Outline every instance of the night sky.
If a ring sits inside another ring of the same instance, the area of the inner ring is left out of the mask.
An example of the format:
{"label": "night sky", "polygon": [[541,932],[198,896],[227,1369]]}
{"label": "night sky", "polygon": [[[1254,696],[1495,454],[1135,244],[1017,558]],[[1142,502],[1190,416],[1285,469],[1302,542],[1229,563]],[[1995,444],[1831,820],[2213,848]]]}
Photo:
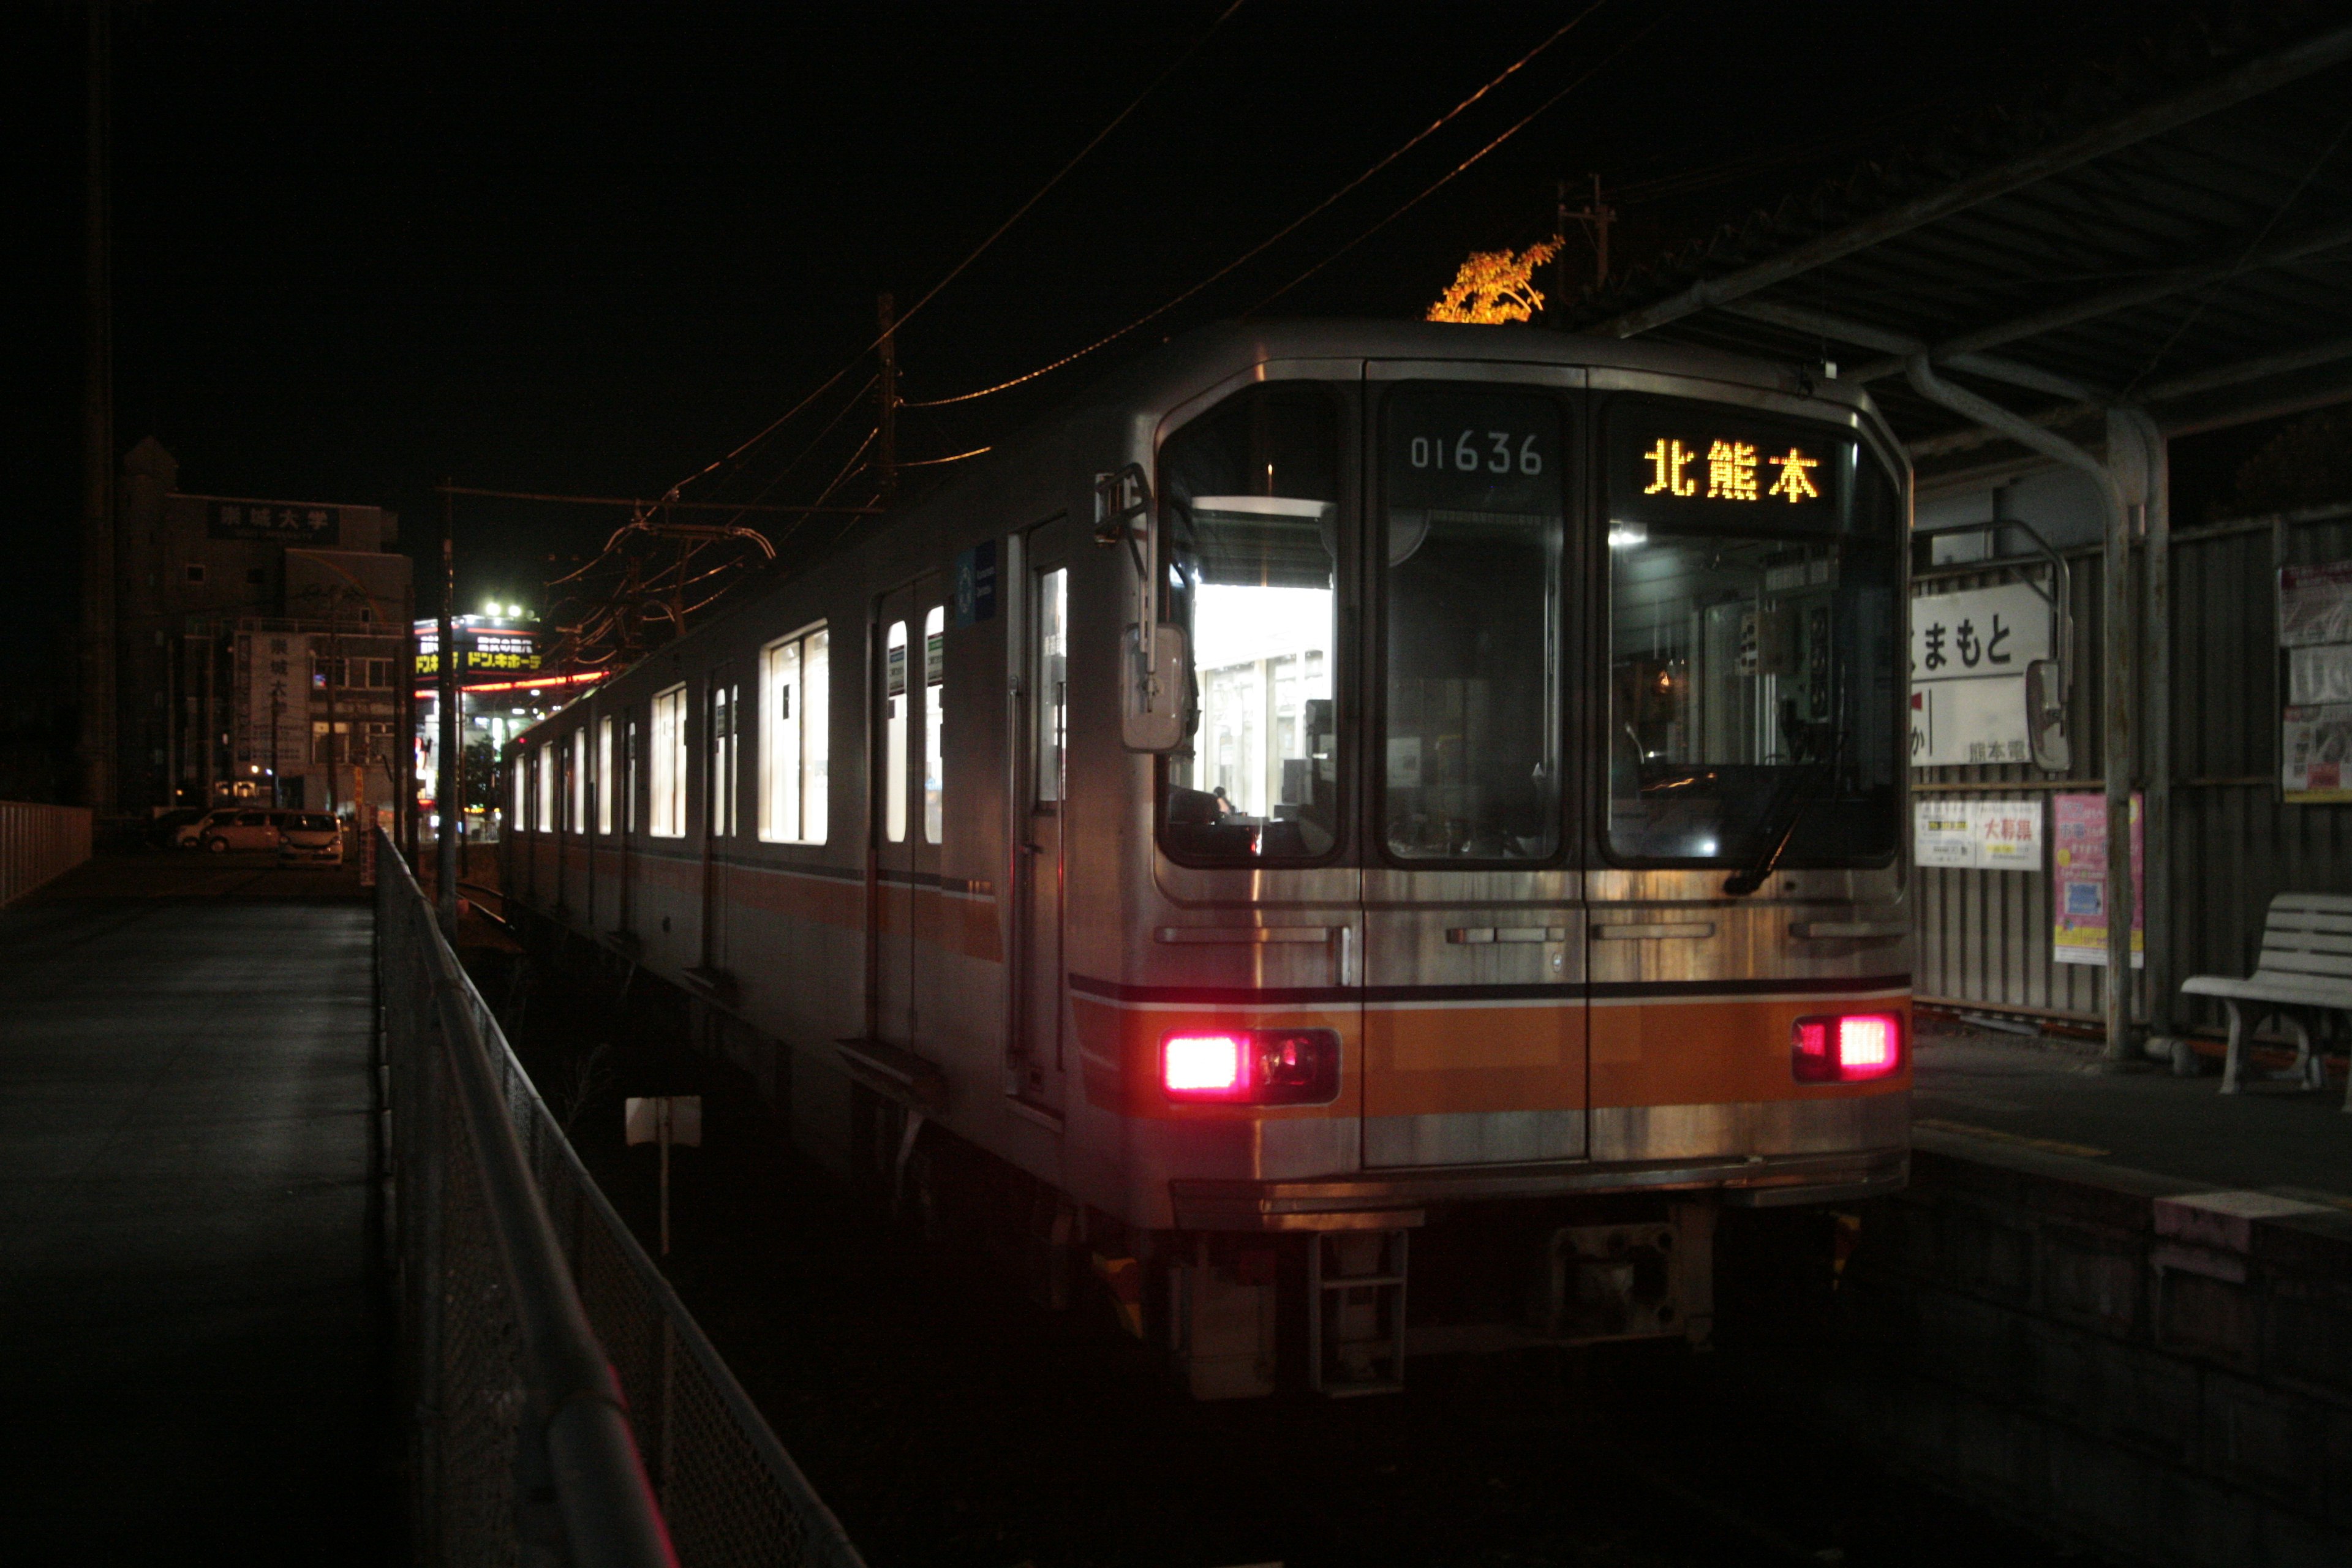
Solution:
{"label": "night sky", "polygon": [[[1189,47],[1199,46],[1115,134],[902,333],[905,396],[922,400],[1005,379],[1087,343],[1201,280],[1386,155],[1586,6],[1247,2],[1210,33],[1227,4],[472,6],[145,4],[117,12],[115,257],[118,449],[152,433],[177,455],[187,490],[394,506],[410,549],[438,550],[434,478],[499,487],[654,495],[723,454],[842,367],[870,340],[876,292],[919,297]],[[1113,348],[1007,395],[905,416],[901,456],[928,458],[985,443],[1168,334],[1246,311],[1418,316],[1467,250],[1530,243],[1550,230],[1554,180],[1601,173],[1622,212],[1616,255],[1634,261],[2168,26],[2182,10],[2147,3],[1754,4],[1603,0],[1577,28],[1479,104],[1276,247]],[[54,1],[12,7],[0,45],[0,79],[17,108],[9,205],[21,286],[7,291],[8,620],[16,645],[47,644],[70,627],[79,453],[82,10]],[[461,502],[461,599],[537,598],[549,558],[592,551],[616,520],[608,514]],[[810,500],[871,421],[860,409],[792,473],[784,467],[866,378],[862,367],[708,493]],[[1284,295],[1280,291],[1578,78],[1580,85],[1483,163]]]}

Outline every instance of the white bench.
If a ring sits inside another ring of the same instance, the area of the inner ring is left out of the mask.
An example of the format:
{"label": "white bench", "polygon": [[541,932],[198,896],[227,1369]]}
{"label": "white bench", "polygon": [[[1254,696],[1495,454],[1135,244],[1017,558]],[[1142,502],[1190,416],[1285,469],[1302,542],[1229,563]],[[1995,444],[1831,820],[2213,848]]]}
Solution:
{"label": "white bench", "polygon": [[[2228,1011],[2229,1035],[2221,1093],[2238,1093],[2245,1075],[2245,1058],[2252,1031],[2266,1017],[2277,1017],[2295,1034],[2298,1057],[2286,1075],[2314,1088],[2325,1088],[2326,1072],[2314,1035],[2328,1012],[2352,1013],[2352,896],[2313,893],[2281,893],[2272,901],[2265,922],[2261,953],[2253,975],[2243,980],[2217,975],[2196,975],[2182,983],[2183,993],[2219,998]],[[2352,1084],[2347,1084],[2346,1110],[2352,1113]]]}

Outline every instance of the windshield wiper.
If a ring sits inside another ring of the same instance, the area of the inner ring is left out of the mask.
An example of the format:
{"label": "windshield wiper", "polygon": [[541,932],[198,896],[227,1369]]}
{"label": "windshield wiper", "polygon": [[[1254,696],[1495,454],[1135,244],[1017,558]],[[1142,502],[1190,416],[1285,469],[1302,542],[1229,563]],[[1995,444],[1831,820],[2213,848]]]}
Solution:
{"label": "windshield wiper", "polygon": [[1785,821],[1766,835],[1765,847],[1751,866],[1728,877],[1723,886],[1725,895],[1742,898],[1755,893],[1776,869],[1807,812],[1815,804],[1824,781],[1833,781],[1845,737],[1841,732],[1815,778],[1799,784],[1792,795]]}

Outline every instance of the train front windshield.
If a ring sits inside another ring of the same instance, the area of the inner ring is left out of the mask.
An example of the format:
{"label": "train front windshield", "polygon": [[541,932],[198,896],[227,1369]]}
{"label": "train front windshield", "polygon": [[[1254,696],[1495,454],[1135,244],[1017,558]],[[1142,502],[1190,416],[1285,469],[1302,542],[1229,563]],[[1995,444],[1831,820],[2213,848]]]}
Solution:
{"label": "train front windshield", "polygon": [[1754,862],[1786,832],[1789,864],[1865,864],[1883,861],[1895,849],[1900,518],[1895,487],[1850,436],[1819,425],[1761,419],[1711,405],[1623,403],[1611,409],[1603,426],[1610,613],[1608,847],[1613,858],[1634,863]]}
{"label": "train front windshield", "polygon": [[[1845,430],[1707,404],[1620,399],[1605,407],[1596,431],[1601,485],[1573,472],[1570,404],[1535,387],[1424,384],[1392,385],[1376,405],[1367,537],[1380,546],[1354,575],[1373,605],[1370,679],[1343,682],[1340,597],[1346,520],[1339,400],[1332,388],[1295,383],[1254,387],[1179,432],[1162,453],[1168,613],[1191,632],[1197,728],[1168,763],[1160,838],[1180,858],[1217,864],[1319,859],[1340,845],[1341,732],[1363,735],[1377,856],[1397,864],[1507,867],[1558,862],[1571,847],[1564,784],[1581,772],[1565,737],[1572,706],[1584,707],[1606,735],[1588,776],[1605,799],[1605,854],[1632,865],[1748,864],[1788,832],[1787,864],[1881,863],[1897,843],[1899,536],[1896,488]],[[1601,503],[1605,665],[1573,706],[1567,605],[1581,593],[1568,535],[1572,497]],[[1343,722],[1338,700],[1351,686],[1367,699],[1363,723]]]}

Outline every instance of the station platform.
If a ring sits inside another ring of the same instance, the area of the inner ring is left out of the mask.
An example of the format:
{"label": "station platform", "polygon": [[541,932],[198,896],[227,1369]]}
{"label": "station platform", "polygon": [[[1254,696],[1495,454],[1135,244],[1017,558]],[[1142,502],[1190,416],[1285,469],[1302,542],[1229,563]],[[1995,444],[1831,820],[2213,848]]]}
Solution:
{"label": "station platform", "polygon": [[2213,1189],[2263,1192],[2352,1210],[2352,1116],[2345,1113],[2341,1081],[2322,1091],[2258,1079],[2238,1095],[2221,1095],[2218,1059],[2207,1077],[2178,1078],[2160,1063],[2121,1073],[2101,1071],[2095,1043],[1969,1030],[1942,1032],[1929,1020],[1915,1041],[1914,1127],[1926,1142],[1953,1153],[2028,1149]]}
{"label": "station platform", "polygon": [[0,915],[0,1342],[1,1510],[12,1549],[43,1548],[42,1561],[388,1562],[398,1547],[397,1491],[386,1452],[390,1369],[372,1243],[373,913],[352,870],[278,867],[272,856],[151,853],[100,857]]}

